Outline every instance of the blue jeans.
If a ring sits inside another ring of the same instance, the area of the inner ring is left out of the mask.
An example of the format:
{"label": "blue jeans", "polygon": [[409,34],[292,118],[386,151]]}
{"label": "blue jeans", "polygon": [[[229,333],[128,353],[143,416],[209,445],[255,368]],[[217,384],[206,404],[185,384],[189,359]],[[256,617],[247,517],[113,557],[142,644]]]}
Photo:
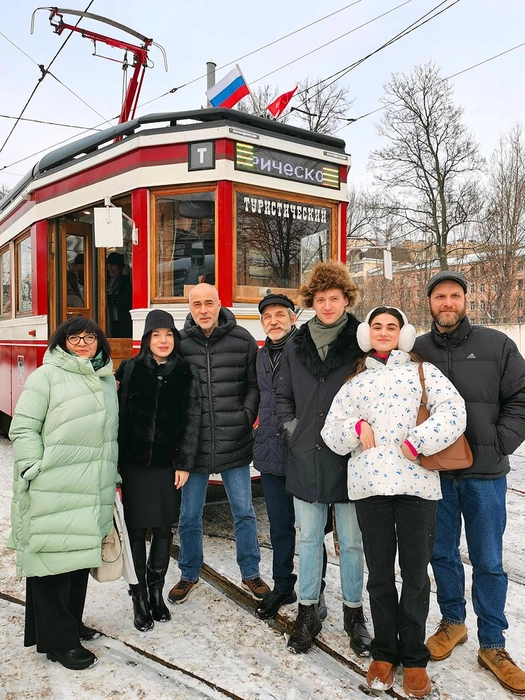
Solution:
{"label": "blue jeans", "polygon": [[[294,506],[298,529],[299,573],[299,602],[303,605],[311,605],[318,602],[321,585],[323,561],[323,546],[328,508],[328,503],[310,503],[294,497]],[[354,608],[361,606],[362,597],[364,560],[361,534],[358,524],[354,503],[337,503],[333,505],[340,552],[340,578],[344,605]]]}
{"label": "blue jeans", "polygon": [[509,627],[504,612],[507,589],[507,576],[503,569],[502,558],[503,539],[506,523],[506,478],[490,479],[467,478],[458,480],[442,476],[441,481],[443,498],[438,504],[437,512],[435,545],[431,562],[437,586],[437,598],[444,621],[456,624],[462,623],[466,620],[465,576],[459,548],[463,515],[469,558],[473,568],[472,597],[473,606],[477,619],[479,644],[482,649],[505,648],[503,632]]}
{"label": "blue jeans", "polygon": [[[240,568],[242,579],[250,580],[259,576],[260,551],[257,536],[256,519],[252,504],[250,470],[248,465],[223,471],[221,475],[232,513],[234,524],[237,555],[237,562]],[[180,553],[178,562],[182,580],[197,581],[203,561],[203,532],[202,519],[209,474],[192,473],[182,488],[182,495],[179,528]]]}

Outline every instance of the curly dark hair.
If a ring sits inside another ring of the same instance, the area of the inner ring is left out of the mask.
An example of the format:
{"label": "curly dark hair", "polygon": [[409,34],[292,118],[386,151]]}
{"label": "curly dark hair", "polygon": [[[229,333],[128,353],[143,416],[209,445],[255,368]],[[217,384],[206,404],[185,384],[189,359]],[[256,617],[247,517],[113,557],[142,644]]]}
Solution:
{"label": "curly dark hair", "polygon": [[83,332],[95,334],[97,338],[97,352],[101,351],[103,360],[105,365],[110,360],[111,350],[105,334],[96,322],[91,319],[80,316],[73,316],[67,320],[58,327],[50,338],[48,347],[50,351],[59,346],[67,353],[66,340],[68,335],[75,335]]}
{"label": "curly dark hair", "polygon": [[357,301],[359,295],[357,286],[353,281],[347,268],[343,263],[336,261],[331,261],[327,262],[320,262],[315,265],[308,281],[300,287],[299,292],[300,305],[304,308],[312,308],[314,295],[318,292],[333,289],[339,289],[347,299],[349,307],[353,307]]}

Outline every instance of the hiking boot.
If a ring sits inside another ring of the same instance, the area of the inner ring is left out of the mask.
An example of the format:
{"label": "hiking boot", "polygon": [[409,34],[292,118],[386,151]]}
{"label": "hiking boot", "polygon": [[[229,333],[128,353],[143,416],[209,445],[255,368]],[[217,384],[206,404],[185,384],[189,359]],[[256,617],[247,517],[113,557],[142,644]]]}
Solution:
{"label": "hiking boot", "polygon": [[353,609],[343,604],[344,620],[344,629],[350,638],[350,645],[352,649],[358,656],[365,657],[370,655],[371,637],[366,626],[366,619],[364,615],[362,606]]}
{"label": "hiking boot", "polygon": [[506,689],[515,694],[521,695],[525,694],[525,672],[518,667],[504,648],[492,649],[483,649],[479,648],[477,660],[480,666],[494,674],[501,685]]}
{"label": "hiking boot", "polygon": [[270,593],[270,589],[266,583],[258,576],[256,578],[248,580],[242,578],[242,588],[247,591],[256,600],[262,600],[266,595]]}
{"label": "hiking boot", "polygon": [[287,646],[288,650],[294,653],[304,653],[308,652],[312,645],[314,637],[322,630],[322,623],[319,617],[317,609],[317,605],[305,605],[299,604],[298,609],[298,614],[294,626],[294,630],[289,639]]}
{"label": "hiking boot", "polygon": [[198,585],[199,581],[189,581],[182,579],[170,590],[168,595],[168,599],[171,603],[178,604],[185,602],[188,598],[192,590]]}
{"label": "hiking boot", "polygon": [[373,660],[370,665],[366,677],[366,681],[369,688],[377,690],[387,690],[392,687],[394,680],[394,674],[395,666],[389,662]]}
{"label": "hiking boot", "polygon": [[318,613],[319,617],[321,620],[325,620],[327,616],[327,609],[324,592],[320,594],[318,605]]}
{"label": "hiking boot", "polygon": [[404,675],[403,688],[406,694],[413,697],[420,698],[424,697],[431,692],[431,683],[427,673],[426,668],[420,667],[404,668]]}
{"label": "hiking boot", "polygon": [[297,596],[294,590],[287,592],[282,592],[277,589],[274,589],[265,596],[258,605],[255,612],[256,617],[263,619],[269,619],[274,618],[282,605],[289,604],[296,602]]}
{"label": "hiking boot", "polygon": [[465,643],[468,637],[468,631],[465,623],[455,624],[446,621],[442,619],[433,635],[428,638],[426,645],[430,653],[430,659],[434,661],[440,661],[449,657],[456,646]]}

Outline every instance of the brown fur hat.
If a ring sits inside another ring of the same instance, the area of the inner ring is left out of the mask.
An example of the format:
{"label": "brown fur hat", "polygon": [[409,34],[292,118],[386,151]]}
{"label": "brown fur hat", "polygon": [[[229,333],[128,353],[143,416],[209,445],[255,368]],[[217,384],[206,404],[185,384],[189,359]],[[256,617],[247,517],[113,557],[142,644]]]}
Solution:
{"label": "brown fur hat", "polygon": [[308,281],[300,287],[299,292],[300,304],[305,308],[312,308],[314,295],[318,292],[333,289],[340,289],[343,294],[348,300],[348,307],[353,307],[358,299],[358,287],[352,280],[348,270],[343,263],[336,261],[331,261],[327,262],[320,262],[315,265]]}

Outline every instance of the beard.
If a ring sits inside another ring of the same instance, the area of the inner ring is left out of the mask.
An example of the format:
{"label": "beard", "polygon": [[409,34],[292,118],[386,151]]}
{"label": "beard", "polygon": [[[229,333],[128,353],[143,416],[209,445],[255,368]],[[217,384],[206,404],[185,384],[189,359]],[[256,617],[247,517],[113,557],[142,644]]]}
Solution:
{"label": "beard", "polygon": [[447,312],[446,314],[434,313],[432,310],[431,313],[433,319],[437,325],[443,328],[450,328],[458,326],[461,321],[466,315],[466,303],[462,310],[455,312]]}

